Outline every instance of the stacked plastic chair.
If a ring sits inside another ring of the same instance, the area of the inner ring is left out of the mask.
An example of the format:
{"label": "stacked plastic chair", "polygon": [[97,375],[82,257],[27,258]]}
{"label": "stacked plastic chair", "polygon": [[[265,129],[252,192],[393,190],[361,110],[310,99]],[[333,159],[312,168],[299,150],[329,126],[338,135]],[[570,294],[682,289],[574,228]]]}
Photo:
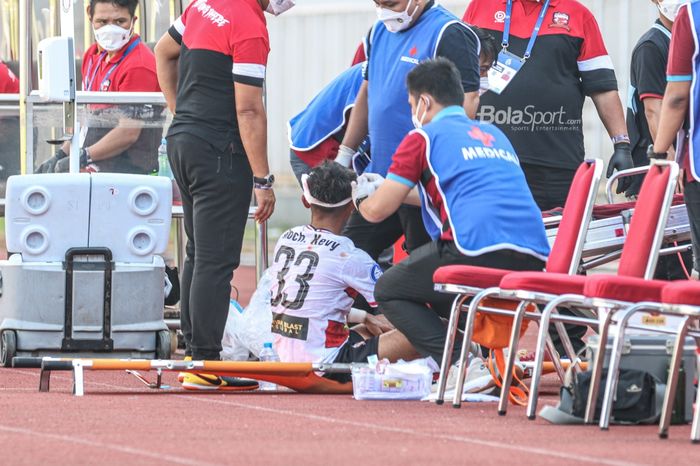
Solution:
{"label": "stacked plastic chair", "polygon": [[[562,215],[558,232],[546,265],[546,271],[573,274],[577,272],[585,237],[603,169],[603,164],[600,158],[586,161],[580,165],[575,175]],[[452,305],[438,386],[437,404],[443,403],[448,369],[450,367],[459,318],[466,300],[475,295],[497,291],[497,287],[503,277],[513,272],[509,270],[463,265],[440,267],[434,274],[435,290],[457,295]],[[453,403],[456,407],[460,406],[466,366],[463,353],[460,377]],[[463,349],[468,348],[473,327],[474,308],[470,308],[469,315],[472,319],[466,328]],[[507,390],[504,389],[500,405],[507,403]],[[525,311],[527,303],[522,303],[517,312],[522,315]],[[515,329],[512,335],[517,339],[518,333]],[[509,355],[509,359],[515,357],[512,350]],[[472,303],[482,301],[475,298]],[[563,326],[558,329],[563,332]]]}

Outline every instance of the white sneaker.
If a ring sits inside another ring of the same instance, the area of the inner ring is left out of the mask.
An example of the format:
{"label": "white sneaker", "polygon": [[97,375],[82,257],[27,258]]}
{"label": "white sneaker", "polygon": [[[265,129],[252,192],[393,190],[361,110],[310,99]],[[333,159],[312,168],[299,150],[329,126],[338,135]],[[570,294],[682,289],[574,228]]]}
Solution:
{"label": "white sneaker", "polygon": [[[481,358],[477,357],[473,357],[470,362],[467,373],[464,386],[463,393],[483,393],[491,391],[496,386],[490,372]],[[449,370],[445,388],[446,393],[453,392],[457,384],[458,372],[459,367],[456,365],[452,365]],[[431,392],[436,393],[438,385],[436,382],[431,388]]]}

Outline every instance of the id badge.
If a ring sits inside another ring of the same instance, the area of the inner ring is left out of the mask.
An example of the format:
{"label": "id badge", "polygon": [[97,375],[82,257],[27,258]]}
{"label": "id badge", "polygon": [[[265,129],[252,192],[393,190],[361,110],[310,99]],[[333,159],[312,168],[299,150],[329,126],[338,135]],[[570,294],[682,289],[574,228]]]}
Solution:
{"label": "id badge", "polygon": [[519,57],[507,51],[501,51],[498,56],[497,63],[492,66],[488,72],[489,90],[500,95],[511,82],[524,64],[523,60]]}

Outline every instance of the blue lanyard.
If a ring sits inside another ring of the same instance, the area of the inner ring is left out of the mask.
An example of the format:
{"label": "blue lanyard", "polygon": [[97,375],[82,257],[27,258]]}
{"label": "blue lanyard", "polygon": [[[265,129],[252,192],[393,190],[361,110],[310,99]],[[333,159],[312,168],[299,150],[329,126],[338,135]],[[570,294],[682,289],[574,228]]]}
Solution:
{"label": "blue lanyard", "polygon": [[[106,52],[101,53],[97,61],[93,71],[93,62],[92,57],[89,64],[86,75],[91,77],[84,83],[84,91],[92,91],[92,84],[93,84],[99,69],[99,65],[108,53]],[[108,71],[105,75],[100,84],[100,89],[105,82],[106,82],[117,67],[132,50],[140,43],[141,40],[139,36],[135,41],[131,43],[122,56]]]}
{"label": "blue lanyard", "polygon": [[[528,59],[531,55],[532,50],[536,41],[539,31],[546,15],[550,0],[546,0],[542,7],[540,13],[523,58],[523,61]],[[510,28],[511,24],[513,0],[507,0],[506,13],[504,28],[503,39],[501,44],[504,50],[508,49],[509,43]]]}

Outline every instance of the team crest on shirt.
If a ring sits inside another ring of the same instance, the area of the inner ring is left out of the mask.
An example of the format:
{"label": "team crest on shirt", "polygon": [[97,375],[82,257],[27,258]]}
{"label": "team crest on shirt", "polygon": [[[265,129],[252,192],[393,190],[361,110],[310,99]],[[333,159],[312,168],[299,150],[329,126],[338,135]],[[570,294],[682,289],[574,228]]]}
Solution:
{"label": "team crest on shirt", "polygon": [[494,22],[497,23],[504,23],[506,17],[506,13],[503,11],[497,11],[494,15]]}
{"label": "team crest on shirt", "polygon": [[100,89],[101,92],[107,92],[111,83],[111,80],[107,79],[109,80],[106,80],[101,84]]}
{"label": "team crest on shirt", "polygon": [[554,12],[553,17],[553,22],[547,27],[552,28],[561,28],[570,31],[569,22],[571,17],[567,13],[559,12]]}

